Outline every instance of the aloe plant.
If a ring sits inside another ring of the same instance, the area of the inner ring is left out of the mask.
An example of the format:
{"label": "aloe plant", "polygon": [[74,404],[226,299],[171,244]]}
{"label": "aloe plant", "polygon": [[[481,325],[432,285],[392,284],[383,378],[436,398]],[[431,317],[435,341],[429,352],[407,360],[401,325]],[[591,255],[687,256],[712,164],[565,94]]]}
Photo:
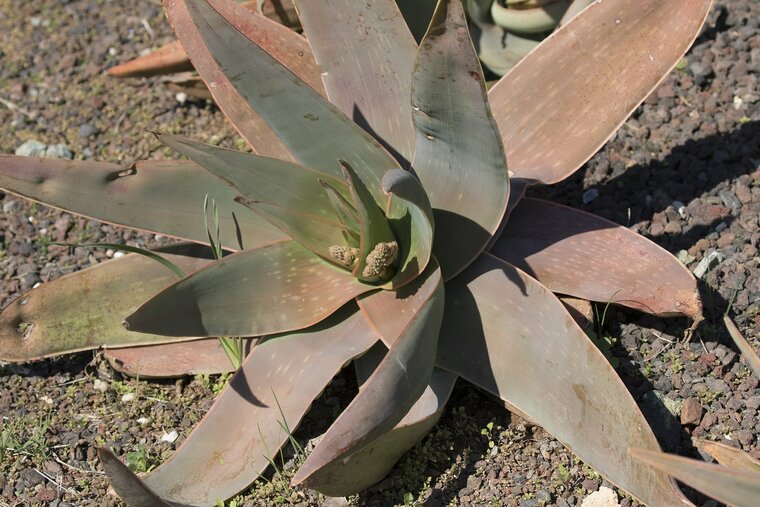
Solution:
{"label": "aloe plant", "polygon": [[[159,133],[159,139],[190,160],[138,162],[128,168],[104,163],[0,156],[0,188],[89,217],[191,241],[159,253],[190,275],[181,280],[150,258],[128,255],[63,277],[21,296],[0,313],[0,358],[21,361],[104,346],[115,368],[147,377],[228,369],[224,352],[207,336],[261,337],[207,415],[170,460],[140,479],[104,448],[99,453],[116,492],[132,506],[212,505],[237,493],[256,479],[328,382],[349,361],[354,360],[362,387],[299,469],[293,481],[332,495],[348,495],[379,481],[406,450],[420,440],[436,422],[459,376],[500,398],[513,410],[541,425],[612,482],[649,505],[677,505],[687,501],[665,474],[628,456],[628,448],[659,451],[655,437],[620,378],[552,292],[631,307],[659,315],[702,317],[694,277],[673,256],[626,228],[585,213],[537,199],[521,199],[528,184],[557,182],[581,167],[677,63],[697,35],[709,9],[710,0],[608,0],[593,5],[549,38],[488,92],[459,0],[440,0],[419,47],[392,0],[295,2],[308,39],[229,0],[167,0],[164,6],[178,38],[215,99],[255,153],[229,150]],[[200,203],[207,194],[219,206],[219,243],[232,253],[215,261],[203,245],[209,243]],[[651,32],[665,38],[653,46]]]}

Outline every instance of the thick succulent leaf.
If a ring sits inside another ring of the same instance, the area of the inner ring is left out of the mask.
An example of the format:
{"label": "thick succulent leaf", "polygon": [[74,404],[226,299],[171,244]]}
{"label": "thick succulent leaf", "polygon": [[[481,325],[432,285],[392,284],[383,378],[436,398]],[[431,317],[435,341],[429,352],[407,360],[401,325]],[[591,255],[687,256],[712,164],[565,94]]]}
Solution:
{"label": "thick succulent leaf", "polygon": [[128,499],[130,507],[177,507],[178,504],[164,501],[136,475],[109,450],[105,448],[98,448],[98,456],[106,473],[110,480],[114,490],[123,499]]}
{"label": "thick succulent leaf", "polygon": [[[287,428],[293,431],[314,400],[343,365],[366,350],[376,342],[375,335],[352,304],[310,330],[271,338],[256,346],[204,418],[172,457],[144,478],[145,483],[164,501],[196,506],[209,506],[232,496],[253,482],[269,465],[268,459],[274,459],[278,450],[288,439]],[[116,490],[126,503],[136,505],[128,489]],[[132,475],[121,482],[136,481],[136,476]]]}
{"label": "thick succulent leaf", "polygon": [[[151,297],[177,280],[172,271],[153,260],[141,255],[129,254],[123,257],[98,264],[85,270],[72,273],[42,285],[24,294],[8,305],[0,314],[0,359],[7,361],[24,361],[101,347],[129,346],[162,343],[178,340],[157,335],[128,332],[122,326],[123,319]],[[176,254],[161,253],[161,255],[187,272],[196,271],[211,262],[200,247],[175,248]]]}
{"label": "thick succulent leaf", "polygon": [[760,378],[760,358],[748,341],[744,337],[738,328],[728,315],[724,315],[724,322],[731,337],[745,358],[749,366],[758,378]]}
{"label": "thick succulent leaf", "polygon": [[[218,48],[209,48],[193,22],[186,1],[165,2],[165,8],[170,22],[184,49],[191,57],[192,64],[206,83],[216,102],[240,134],[257,154],[295,161],[288,148],[280,139],[269,124],[234,87],[238,77],[234,71],[227,76],[211,55],[218,54]],[[294,73],[312,89],[324,94],[319,67],[313,57],[307,41],[297,33],[261,15],[228,1],[217,2],[233,21],[236,33],[241,34],[262,47],[262,51]],[[251,61],[250,55],[246,54],[240,60]],[[264,94],[268,93],[262,88],[260,92]],[[276,87],[273,82],[268,88]],[[236,76],[232,81],[229,75]],[[251,82],[247,76],[244,81]]]}
{"label": "thick succulent leaf", "polygon": [[258,156],[243,152],[213,146],[182,137],[170,135],[157,135],[159,140],[194,161],[213,174],[231,184],[245,199],[238,201],[252,209],[288,236],[324,258],[329,258],[329,246],[342,244],[344,240],[340,223],[331,200],[321,184],[320,179],[342,192],[344,196],[349,195],[345,181],[278,159]]}
{"label": "thick succulent leaf", "polygon": [[404,168],[408,168],[414,152],[414,132],[412,124],[411,93],[411,78],[417,46],[394,0],[374,0],[370,2],[358,2],[354,0],[331,0],[323,1],[295,0],[301,22],[317,61],[324,71],[322,76],[329,100],[377,139],[394,155]]}
{"label": "thick succulent leaf", "polygon": [[546,429],[579,457],[612,482],[649,505],[679,505],[685,500],[669,480],[649,467],[631,460],[627,453],[628,448],[637,447],[659,450],[655,437],[630,394],[604,356],[576,324],[554,295],[528,275],[491,255],[483,254],[466,271],[446,284],[446,304],[439,345],[438,366],[448,370],[499,397],[512,407]]}
{"label": "thick succulent leaf", "polygon": [[521,61],[489,91],[489,98],[506,148],[511,170],[519,177],[550,183],[564,179],[589,159],[607,140],[678,62],[697,36],[709,10],[711,0],[606,0],[594,3],[550,36]]}
{"label": "thick succulent leaf", "polygon": [[[201,243],[208,242],[203,217],[203,204],[206,194],[218,203],[222,245],[227,249],[252,248],[287,238],[284,234],[251,211],[233,202],[236,193],[231,187],[190,161],[142,161],[128,167],[108,163],[0,155],[0,189],[58,208],[102,221]],[[244,245],[240,246],[240,237],[245,239]]]}
{"label": "thick succulent leaf", "polygon": [[258,336],[302,329],[321,321],[353,298],[375,288],[361,283],[347,271],[323,260],[295,242],[287,241],[254,250],[245,250],[226,257],[163,290],[127,318],[125,324],[130,330],[172,336],[212,337],[217,336]]}
{"label": "thick succulent leaf", "polygon": [[382,181],[383,191],[389,196],[386,208],[386,213],[399,244],[399,267],[398,272],[390,282],[390,286],[396,288],[401,287],[413,279],[426,268],[432,254],[434,223],[432,208],[426,192],[417,178],[409,172],[399,169],[387,171]]}
{"label": "thick succulent leaf", "polygon": [[675,257],[649,240],[618,224],[588,213],[539,199],[525,198],[516,207],[502,234],[491,250],[492,253],[524,270],[555,292],[595,301],[619,304],[657,315],[683,314],[695,320],[702,320],[702,309],[694,277]]}
{"label": "thick succulent leaf", "polygon": [[[324,189],[331,202],[341,224],[352,231],[359,231],[361,228],[359,215],[356,209],[350,201],[338,190],[325,180],[320,179],[320,183]],[[355,243],[350,246],[358,246],[359,232],[355,234],[351,233],[351,238]]]}
{"label": "thick succulent leaf", "polygon": [[[179,41],[173,41],[144,56],[140,56],[122,64],[109,68],[107,72],[111,76],[120,78],[135,77],[147,77],[157,75],[189,71],[193,69],[191,62]],[[279,0],[266,0],[260,1],[252,1],[240,2],[241,6],[255,12],[259,13],[284,25],[290,27],[298,26],[298,18],[294,9],[290,2]]]}
{"label": "thick succulent leaf", "polygon": [[451,278],[463,269],[481,252],[498,229],[505,211],[509,193],[507,165],[500,136],[489,108],[482,71],[470,38],[460,1],[440,0],[429,29],[420,46],[412,81],[412,102],[417,141],[413,167],[427,192],[434,209],[437,228],[433,250],[440,263],[445,280]]}
{"label": "thick succulent leaf", "polygon": [[[194,60],[196,68],[207,83],[217,81],[220,71],[225,76],[225,80],[234,90],[225,87],[235,98],[215,96],[217,102],[224,111],[230,108],[224,102],[256,112],[267,124],[297,160],[304,165],[338,177],[342,176],[336,160],[345,159],[362,178],[378,203],[382,202],[381,179],[386,170],[398,167],[398,163],[372,138],[311,87],[278,62],[268,51],[268,46],[261,47],[256,39],[249,39],[247,31],[238,28],[249,16],[246,10],[227,0],[179,0],[168,5],[169,16],[181,41],[188,40],[198,46],[200,54],[213,55],[199,63]],[[237,124],[237,118],[230,118]],[[205,44],[207,49],[200,49]]]}
{"label": "thick succulent leaf", "polygon": [[722,502],[738,507],[756,507],[760,496],[760,472],[752,472],[745,470],[729,468],[721,465],[711,464],[679,456],[648,450],[632,448],[629,452],[634,458],[650,465],[662,471],[695,489]]}
{"label": "thick succulent leaf", "polygon": [[354,276],[369,282],[375,282],[386,279],[385,270],[372,270],[370,263],[370,256],[379,245],[392,243],[396,243],[396,251],[398,251],[398,244],[391,228],[390,224],[383,211],[378,205],[368,187],[362,179],[347,162],[341,160],[340,164],[344,177],[349,189],[353,205],[357,212],[360,224],[360,241],[358,261],[353,270]]}
{"label": "thick succulent leaf", "polygon": [[401,421],[424,392],[430,381],[435,360],[435,352],[443,313],[444,291],[440,268],[432,261],[425,272],[409,284],[397,291],[381,291],[360,301],[361,309],[371,326],[383,339],[391,344],[388,352],[377,368],[361,388],[357,396],[327,431],[293,479],[293,483],[314,487],[309,478],[323,467],[344,459],[375,441]]}
{"label": "thick succulent leaf", "polygon": [[[228,373],[235,370],[217,338],[205,339],[165,344],[124,348],[110,348],[104,351],[104,355],[114,369],[128,376],[146,379],[183,377],[187,375]],[[243,349],[246,355],[253,348],[256,338],[243,338]]]}
{"label": "thick succulent leaf", "polygon": [[[458,376],[435,367],[428,386],[412,408],[395,427],[361,450],[340,460],[330,462],[313,473],[309,478],[310,487],[328,496],[347,496],[364,490],[383,479],[403,455],[407,451],[423,439],[430,431],[440,417]],[[389,350],[379,342],[372,349],[356,360],[358,380],[363,384],[375,370]]]}
{"label": "thick succulent leaf", "polygon": [[144,77],[192,70],[192,65],[189,60],[181,45],[178,41],[174,41],[144,56],[139,57],[108,69],[108,74],[114,77],[124,78],[131,77]]}
{"label": "thick succulent leaf", "polygon": [[755,459],[746,452],[722,443],[705,440],[698,440],[697,445],[701,450],[709,454],[714,458],[722,465],[730,468],[741,469],[752,472],[760,473],[760,461]]}

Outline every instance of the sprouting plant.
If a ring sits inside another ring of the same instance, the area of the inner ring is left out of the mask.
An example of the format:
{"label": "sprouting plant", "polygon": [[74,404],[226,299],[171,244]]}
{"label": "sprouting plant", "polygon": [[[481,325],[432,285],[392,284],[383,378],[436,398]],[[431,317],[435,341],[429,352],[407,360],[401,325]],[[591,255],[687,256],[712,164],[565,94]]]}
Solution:
{"label": "sprouting plant", "polygon": [[[0,358],[21,361],[100,346],[116,369],[152,377],[231,371],[228,359],[212,336],[261,337],[201,423],[171,458],[141,479],[105,448],[99,456],[120,497],[132,505],[212,505],[241,491],[271,465],[312,402],[345,364],[354,360],[361,389],[296,471],[291,482],[343,497],[380,481],[403,453],[427,434],[440,416],[456,380],[460,377],[491,393],[569,445],[578,456],[612,482],[651,505],[677,505],[684,497],[663,474],[630,458],[628,448],[658,449],[657,441],[621,380],[553,293],[624,305],[654,314],[702,318],[694,277],[674,257],[626,228],[595,216],[541,200],[522,198],[527,185],[560,181],[583,164],[678,62],[698,32],[709,7],[709,0],[607,0],[592,5],[541,45],[488,91],[459,0],[440,0],[424,39],[417,45],[393,0],[296,2],[307,39],[228,0],[166,0],[165,9],[178,37],[217,102],[255,153],[229,150],[162,133],[158,139],[190,160],[139,161],[127,167],[92,162],[0,156],[0,188],[98,219],[191,241],[153,252],[188,274],[181,279],[144,255],[128,255],[42,285],[0,312]],[[212,235],[198,203],[206,195],[219,206]],[[218,259],[212,253],[221,245],[238,251]],[[23,338],[15,331],[19,321],[33,324]],[[662,33],[662,41],[654,45],[641,33]]]}
{"label": "sprouting plant", "polygon": [[155,466],[154,460],[151,456],[149,451],[145,445],[138,445],[136,450],[125,453],[125,461],[129,469],[130,470],[137,473],[146,473],[151,471]]}
{"label": "sprouting plant", "polygon": [[[614,368],[618,367],[620,363],[618,359],[612,354],[612,348],[618,340],[605,332],[604,328],[606,321],[607,312],[611,304],[608,299],[605,305],[600,317],[598,305],[594,305],[594,311],[596,318],[597,327],[596,331],[589,329],[585,330],[587,334],[592,341],[600,350]],[[620,291],[616,291],[612,298]]]}
{"label": "sprouting plant", "polygon": [[[204,220],[204,224],[207,234],[210,248],[214,259],[219,260],[223,257],[223,248],[221,242],[219,219],[218,211],[215,200],[211,198],[211,204],[214,228],[213,234],[208,222],[208,213],[209,197],[207,193],[204,198],[203,210]],[[244,340],[240,337],[233,337],[221,336],[219,338],[220,344],[235,370],[241,366],[245,356],[245,345]]]}
{"label": "sprouting plant", "polygon": [[0,421],[0,463],[2,463],[7,454],[14,455],[27,455],[41,462],[48,458],[50,451],[50,445],[46,434],[51,425],[52,415],[49,411],[34,417],[17,417],[11,418],[3,417]]}
{"label": "sprouting plant", "polygon": [[493,436],[493,429],[494,425],[493,421],[490,421],[485,428],[481,429],[481,435],[485,436],[488,441],[488,445],[489,449],[494,448],[495,444]]}

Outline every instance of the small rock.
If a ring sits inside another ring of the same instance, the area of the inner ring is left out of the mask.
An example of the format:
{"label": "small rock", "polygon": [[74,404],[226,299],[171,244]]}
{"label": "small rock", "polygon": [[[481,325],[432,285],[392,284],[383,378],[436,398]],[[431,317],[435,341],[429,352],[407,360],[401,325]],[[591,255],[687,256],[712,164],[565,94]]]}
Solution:
{"label": "small rock", "polygon": [[599,487],[599,481],[592,479],[587,479],[582,482],[582,487],[587,491],[596,491]]}
{"label": "small rock", "polygon": [[21,473],[21,477],[28,482],[30,486],[35,486],[35,485],[43,483],[45,480],[43,476],[40,473],[33,469],[26,469]]}
{"label": "small rock", "polygon": [[46,145],[38,141],[34,140],[29,140],[25,142],[15,150],[15,155],[22,156],[41,157],[45,155]]}
{"label": "small rock", "polygon": [[14,200],[9,200],[2,205],[3,213],[7,213],[5,214],[11,213],[17,210],[20,206],[18,202]]}
{"label": "small rock", "polygon": [[745,402],[746,407],[749,409],[753,410],[757,410],[760,406],[760,396],[750,396]]}
{"label": "small rock", "polygon": [[726,394],[730,392],[730,386],[723,380],[710,377],[705,378],[705,382],[709,390],[713,392],[717,392],[722,394]]}
{"label": "small rock", "polygon": [[88,138],[95,135],[99,134],[99,129],[91,124],[85,123],[80,126],[79,133],[80,138]]}
{"label": "small rock", "polygon": [[167,442],[172,443],[176,441],[179,435],[178,434],[176,430],[172,430],[171,432],[163,434],[160,440],[164,442]]}
{"label": "small rock", "polygon": [[321,505],[328,507],[340,507],[348,505],[348,501],[343,497],[325,497]]}
{"label": "small rock", "polygon": [[122,402],[127,403],[133,402],[135,398],[135,394],[133,393],[127,393],[123,395],[122,394],[121,400]]}
{"label": "small rock", "polygon": [[680,420],[682,425],[698,425],[701,420],[703,412],[703,408],[696,398],[686,398],[681,405]]}
{"label": "small rock", "polygon": [[581,503],[581,507],[619,507],[618,499],[616,493],[610,488],[603,486],[597,491],[587,496]]}
{"label": "small rock", "polygon": [[738,209],[742,207],[742,203],[734,193],[730,191],[726,190],[721,190],[719,193],[719,197],[720,197],[725,206],[734,209]]}
{"label": "small rock", "polygon": [[188,96],[186,93],[182,92],[178,92],[175,96],[175,98],[180,105],[184,105],[187,102]]}
{"label": "small rock", "polygon": [[685,218],[687,217],[687,213],[686,206],[683,202],[679,201],[673,201],[672,205],[673,207],[677,212],[681,218]]}
{"label": "small rock", "polygon": [[105,392],[108,388],[108,384],[105,382],[99,379],[95,379],[93,383],[93,389],[100,392]]}
{"label": "small rock", "polygon": [[700,279],[706,274],[708,270],[714,267],[724,260],[724,256],[719,252],[713,250],[704,257],[698,264],[693,271],[694,276]]}
{"label": "small rock", "polygon": [[754,438],[753,433],[748,430],[743,429],[732,432],[732,436],[742,444],[745,448],[751,446]]}
{"label": "small rock", "polygon": [[136,422],[141,425],[145,425],[149,423],[151,420],[150,418],[146,417],[139,417]]}
{"label": "small rock", "polygon": [[48,146],[45,152],[44,156],[50,158],[65,159],[69,159],[69,160],[73,158],[73,153],[69,150],[67,146],[63,144],[57,144]]}
{"label": "small rock", "polygon": [[583,193],[582,197],[582,201],[584,205],[587,205],[599,197],[599,191],[596,189],[590,189]]}
{"label": "small rock", "polygon": [[51,502],[56,499],[57,495],[53,489],[49,488],[43,488],[37,493],[36,500],[44,504]]}
{"label": "small rock", "polygon": [[687,250],[680,250],[677,254],[677,258],[682,264],[687,265],[691,264],[695,259]]}

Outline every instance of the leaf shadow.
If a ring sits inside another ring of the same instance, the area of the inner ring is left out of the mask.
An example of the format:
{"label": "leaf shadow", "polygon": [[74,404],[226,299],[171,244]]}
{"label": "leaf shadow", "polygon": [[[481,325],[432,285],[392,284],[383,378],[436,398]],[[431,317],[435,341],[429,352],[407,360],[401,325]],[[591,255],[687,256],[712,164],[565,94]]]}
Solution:
{"label": "leaf shadow", "polygon": [[[756,170],[760,162],[760,121],[750,121],[731,131],[688,140],[675,148],[661,160],[639,163],[621,171],[611,165],[611,174],[595,185],[584,185],[584,178],[593,178],[593,168],[606,162],[607,155],[598,155],[571,177],[555,185],[528,188],[528,195],[547,199],[579,208],[625,226],[651,219],[657,212],[672,215],[678,211],[673,208],[674,201],[681,201],[689,208],[689,203],[711,192],[724,190],[738,177]],[[671,252],[689,248],[723,222],[730,226],[739,216],[740,209],[711,204],[716,207],[705,212],[708,219],[693,220],[674,234],[644,235]],[[597,189],[600,196],[584,206],[578,198],[588,189]],[[710,211],[717,215],[710,219]]]}

